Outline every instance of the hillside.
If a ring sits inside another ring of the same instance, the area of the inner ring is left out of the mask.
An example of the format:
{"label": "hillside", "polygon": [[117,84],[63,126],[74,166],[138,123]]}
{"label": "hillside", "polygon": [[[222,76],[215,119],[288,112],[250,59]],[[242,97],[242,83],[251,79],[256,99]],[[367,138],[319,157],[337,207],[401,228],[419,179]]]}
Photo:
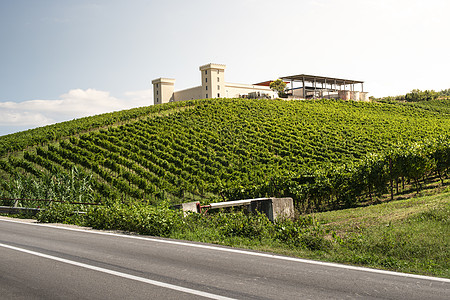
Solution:
{"label": "hillside", "polygon": [[[208,99],[173,103],[137,109],[76,120],[16,134],[0,137],[0,172],[3,197],[34,198],[54,198],[47,192],[55,183],[55,178],[69,178],[76,166],[78,179],[89,179],[93,190],[92,197],[83,200],[102,202],[119,198],[144,199],[153,203],[166,199],[173,203],[206,199],[213,201],[218,198],[232,199],[261,196],[290,196],[315,202],[324,199],[309,198],[303,187],[318,183],[317,172],[349,173],[349,168],[366,160],[369,153],[383,153],[394,145],[421,142],[448,134],[450,130],[450,116],[439,111],[395,104],[385,104],[330,100],[298,101],[226,99]],[[323,196],[329,201],[344,199],[334,191]],[[377,188],[371,184],[365,188],[370,194]],[[348,169],[338,171],[339,165]]]}
{"label": "hillside", "polygon": [[450,114],[450,98],[448,97],[446,98],[437,99],[425,101],[404,103],[404,105],[409,105],[415,107],[438,112],[444,114]]}

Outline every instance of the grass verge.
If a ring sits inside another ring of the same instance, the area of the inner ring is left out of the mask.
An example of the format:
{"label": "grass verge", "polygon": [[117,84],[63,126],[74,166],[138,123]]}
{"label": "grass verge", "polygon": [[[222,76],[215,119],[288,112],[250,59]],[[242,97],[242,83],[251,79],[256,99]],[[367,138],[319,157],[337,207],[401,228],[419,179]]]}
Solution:
{"label": "grass verge", "polygon": [[94,207],[82,215],[73,215],[74,207],[55,204],[54,207],[39,214],[37,219],[44,222],[74,223],[99,229],[115,229],[185,240],[204,242],[270,252],[292,256],[419,274],[450,278],[450,234],[450,192],[439,194],[389,202],[371,206],[299,216],[296,220],[286,220],[272,223],[263,215],[250,215],[242,211],[226,212],[218,212],[207,215],[193,214],[183,217],[181,212],[171,210],[164,204],[157,207],[141,205],[126,205],[118,203],[107,207]]}

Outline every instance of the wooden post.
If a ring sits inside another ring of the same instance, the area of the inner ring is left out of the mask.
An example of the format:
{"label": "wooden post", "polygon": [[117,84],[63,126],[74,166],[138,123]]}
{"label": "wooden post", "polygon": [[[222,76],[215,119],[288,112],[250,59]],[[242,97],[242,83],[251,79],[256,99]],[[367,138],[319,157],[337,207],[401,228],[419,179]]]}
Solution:
{"label": "wooden post", "polygon": [[[344,98],[347,98],[347,91],[345,89],[346,84],[345,83],[345,79],[344,81],[344,94],[345,94]],[[345,100],[349,100],[347,99],[342,99]]]}
{"label": "wooden post", "polygon": [[316,95],[316,78],[314,78],[314,92],[313,99],[315,99]]}
{"label": "wooden post", "polygon": [[306,94],[305,91],[305,82],[304,77],[302,77],[303,91],[303,98],[306,99],[306,95],[305,97]]}
{"label": "wooden post", "polygon": [[392,171],[392,160],[390,156],[389,159],[389,163],[390,177],[390,181],[391,197],[391,202],[393,199],[393,181],[392,174],[393,176]]}

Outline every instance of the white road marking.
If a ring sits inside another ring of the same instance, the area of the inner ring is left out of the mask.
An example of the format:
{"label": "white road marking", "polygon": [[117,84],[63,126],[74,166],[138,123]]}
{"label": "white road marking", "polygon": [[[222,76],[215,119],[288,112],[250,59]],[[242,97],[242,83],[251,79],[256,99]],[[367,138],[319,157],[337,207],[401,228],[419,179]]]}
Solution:
{"label": "white road marking", "polygon": [[90,265],[54,256],[21,248],[0,243],[0,247],[2,247],[36,256],[60,262],[100,272],[124,278],[141,282],[149,284],[156,286],[174,290],[182,292],[212,299],[229,300],[234,299],[210,293],[192,289],[166,283],[145,278],[124,273]]}
{"label": "white road marking", "polygon": [[450,279],[420,275],[405,273],[376,269],[354,266],[334,263],[310,260],[292,257],[282,256],[273,254],[256,252],[222,247],[217,246],[191,243],[178,241],[138,236],[120,234],[75,228],[71,228],[60,226],[37,223],[28,223],[10,219],[0,218],[0,221],[4,221],[16,223],[60,229],[81,232],[103,235],[113,236],[125,238],[136,239],[175,245],[198,248],[207,249],[217,251],[227,252],[253,256],[269,258],[288,261],[338,268],[343,269],[360,271],[388,275],[427,280],[450,283]]}

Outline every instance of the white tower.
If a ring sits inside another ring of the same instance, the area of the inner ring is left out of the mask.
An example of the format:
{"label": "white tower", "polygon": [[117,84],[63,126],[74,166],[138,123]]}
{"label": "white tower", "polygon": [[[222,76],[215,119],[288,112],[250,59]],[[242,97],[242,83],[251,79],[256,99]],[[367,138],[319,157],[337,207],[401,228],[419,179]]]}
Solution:
{"label": "white tower", "polygon": [[152,81],[153,87],[154,97],[153,95],[154,101],[154,105],[158,104],[167,103],[173,101],[174,87],[175,79],[165,78],[159,78]]}
{"label": "white tower", "polygon": [[225,97],[225,90],[224,71],[226,66],[222,64],[217,64],[209,63],[211,64],[204,65],[199,67],[201,72],[202,86],[201,98],[221,98]]}

